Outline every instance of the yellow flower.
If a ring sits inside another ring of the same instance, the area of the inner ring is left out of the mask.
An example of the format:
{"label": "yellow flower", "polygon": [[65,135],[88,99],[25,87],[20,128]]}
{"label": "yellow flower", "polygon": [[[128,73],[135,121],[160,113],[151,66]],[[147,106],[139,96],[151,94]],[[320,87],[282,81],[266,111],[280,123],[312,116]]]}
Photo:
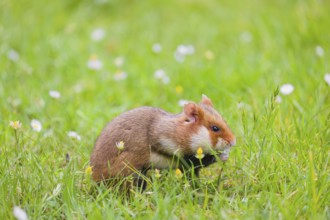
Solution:
{"label": "yellow flower", "polygon": [[91,175],[92,173],[92,166],[87,166],[87,168],[85,170],[85,174],[87,175]]}
{"label": "yellow flower", "polygon": [[10,121],[10,125],[9,123],[10,127],[11,127],[15,130],[16,130],[20,129],[22,125],[20,121]]}
{"label": "yellow flower", "polygon": [[175,174],[176,178],[180,179],[184,176],[183,175],[180,169],[176,169]]}
{"label": "yellow flower", "polygon": [[183,87],[179,85],[175,87],[175,90],[177,94],[182,94],[183,90]]}
{"label": "yellow flower", "polygon": [[156,178],[160,178],[161,177],[160,170],[159,169],[155,169],[155,176]]}
{"label": "yellow flower", "polygon": [[203,153],[203,151],[201,147],[200,146],[197,150],[197,152],[195,156],[196,158],[201,159],[205,156]]}
{"label": "yellow flower", "polygon": [[120,151],[124,150],[124,144],[126,144],[122,141],[118,142],[116,144],[117,149]]}

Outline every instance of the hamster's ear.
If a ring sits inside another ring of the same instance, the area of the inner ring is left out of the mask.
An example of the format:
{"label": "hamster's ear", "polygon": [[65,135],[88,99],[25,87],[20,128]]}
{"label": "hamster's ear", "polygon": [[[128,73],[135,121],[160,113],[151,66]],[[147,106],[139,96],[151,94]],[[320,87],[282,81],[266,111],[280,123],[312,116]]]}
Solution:
{"label": "hamster's ear", "polygon": [[188,103],[184,105],[183,111],[186,116],[187,117],[189,121],[186,122],[196,122],[198,118],[198,106],[194,103]]}
{"label": "hamster's ear", "polygon": [[200,103],[201,104],[207,105],[213,107],[213,104],[210,98],[209,98],[205,95],[203,93],[202,98],[202,99]]}

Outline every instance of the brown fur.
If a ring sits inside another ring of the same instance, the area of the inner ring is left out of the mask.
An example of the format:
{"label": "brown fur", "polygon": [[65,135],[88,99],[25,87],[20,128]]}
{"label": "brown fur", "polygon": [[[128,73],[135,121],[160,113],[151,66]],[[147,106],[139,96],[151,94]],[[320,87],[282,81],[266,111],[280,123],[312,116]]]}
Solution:
{"label": "brown fur", "polygon": [[[166,112],[160,109],[149,107],[140,107],[126,112],[113,119],[102,131],[95,144],[91,157],[90,162],[93,169],[93,180],[98,181],[115,177],[126,176],[132,174],[136,171],[142,171],[150,167],[150,156],[151,152],[169,157],[174,155],[169,146],[162,146],[160,139],[165,139],[172,140],[183,155],[191,155],[195,154],[190,147],[190,138],[192,134],[196,134],[201,126],[204,126],[210,130],[213,125],[219,126],[222,129],[220,133],[209,132],[212,145],[216,144],[217,138],[221,136],[224,139],[229,143],[235,138],[226,124],[221,117],[213,107],[211,100],[204,96],[200,104],[190,103],[185,105],[182,113],[175,115]],[[116,142],[124,141],[124,149],[120,152],[116,146]]]}

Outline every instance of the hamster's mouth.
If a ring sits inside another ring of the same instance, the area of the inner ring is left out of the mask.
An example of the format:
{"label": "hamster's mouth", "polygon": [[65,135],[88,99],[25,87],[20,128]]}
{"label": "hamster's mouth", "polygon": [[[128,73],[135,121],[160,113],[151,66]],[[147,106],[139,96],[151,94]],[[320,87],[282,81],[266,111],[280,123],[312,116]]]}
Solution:
{"label": "hamster's mouth", "polygon": [[229,148],[219,151],[218,152],[219,158],[222,159],[220,160],[224,162],[228,160],[229,157],[230,149]]}

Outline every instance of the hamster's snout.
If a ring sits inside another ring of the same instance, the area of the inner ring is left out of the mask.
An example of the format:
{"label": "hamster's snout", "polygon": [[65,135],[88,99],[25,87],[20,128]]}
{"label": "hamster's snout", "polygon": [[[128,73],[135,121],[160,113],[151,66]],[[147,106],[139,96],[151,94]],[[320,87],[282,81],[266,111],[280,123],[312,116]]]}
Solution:
{"label": "hamster's snout", "polygon": [[236,145],[236,138],[232,139],[234,140],[229,141],[230,148],[231,147],[232,147]]}

